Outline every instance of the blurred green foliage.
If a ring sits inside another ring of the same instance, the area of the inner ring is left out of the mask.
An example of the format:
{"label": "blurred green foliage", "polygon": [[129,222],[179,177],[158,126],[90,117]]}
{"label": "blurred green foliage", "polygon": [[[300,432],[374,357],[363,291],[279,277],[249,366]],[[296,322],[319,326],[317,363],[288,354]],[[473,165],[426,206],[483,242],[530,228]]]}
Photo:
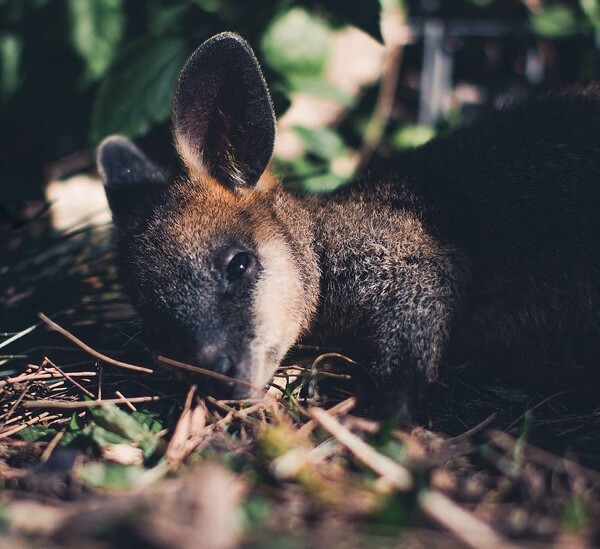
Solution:
{"label": "blurred green foliage", "polygon": [[[361,102],[328,83],[323,74],[331,51],[333,31],[345,25],[355,25],[381,41],[379,25],[381,9],[403,9],[413,18],[496,18],[529,24],[534,33],[543,39],[560,40],[575,36],[596,36],[596,49],[600,44],[600,0],[529,1],[521,0],[459,0],[452,2],[413,0],[177,0],[0,0],[0,181],[13,187],[34,180],[39,185],[42,165],[84,148],[93,147],[106,135],[117,132],[136,139],[168,124],[172,92],[179,72],[187,57],[205,38],[224,30],[235,30],[250,41],[263,64],[278,114],[284,113],[294,93],[301,92],[326,99],[349,109],[351,122],[338,129],[294,128],[306,150],[306,156],[293,162],[280,162],[278,168],[304,180],[303,189],[324,190],[335,187],[352,173],[346,161],[350,150],[359,146],[360,132],[374,107],[374,93]],[[390,129],[387,145],[394,149],[420,144],[432,134],[431,129],[398,124]],[[594,53],[588,66],[598,59]]]}

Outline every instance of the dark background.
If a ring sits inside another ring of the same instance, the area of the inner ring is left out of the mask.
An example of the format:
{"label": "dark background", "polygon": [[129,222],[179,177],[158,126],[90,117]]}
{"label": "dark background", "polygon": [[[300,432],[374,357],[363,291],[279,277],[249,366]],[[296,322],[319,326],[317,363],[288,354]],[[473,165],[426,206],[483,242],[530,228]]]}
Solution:
{"label": "dark background", "polygon": [[[93,168],[93,149],[106,134],[119,133],[140,140],[153,156],[168,162],[171,154],[168,123],[172,90],[183,62],[200,42],[220,30],[236,30],[251,42],[263,64],[279,115],[286,111],[291,93],[321,79],[329,45],[322,37],[346,24],[355,24],[380,41],[379,20],[381,10],[401,12],[415,39],[405,47],[395,104],[378,150],[384,155],[423,139],[423,125],[439,130],[467,121],[487,106],[505,104],[556,85],[599,77],[600,1],[484,0],[385,0],[381,1],[294,0],[0,0],[0,223],[12,223],[24,200],[43,199],[44,182]],[[344,118],[333,130],[342,145],[316,155],[310,151],[298,162],[282,162],[278,166],[291,183],[303,188],[305,174],[326,173],[338,153],[360,147],[366,120],[374,109],[378,86],[374,85],[347,109]],[[457,93],[449,109],[431,101],[431,75],[435,73],[442,97],[449,97],[459,85],[471,92],[466,101]],[[304,27],[296,30],[289,10],[304,10]],[[324,88],[319,92],[335,98],[335,90]],[[319,190],[319,179],[304,187]]]}

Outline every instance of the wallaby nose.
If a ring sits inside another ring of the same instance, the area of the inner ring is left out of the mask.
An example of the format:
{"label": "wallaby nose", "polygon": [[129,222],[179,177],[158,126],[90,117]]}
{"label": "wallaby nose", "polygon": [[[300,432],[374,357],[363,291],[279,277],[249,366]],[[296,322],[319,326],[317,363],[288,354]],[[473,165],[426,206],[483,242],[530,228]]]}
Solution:
{"label": "wallaby nose", "polygon": [[234,361],[230,353],[229,353],[219,345],[213,344],[205,344],[196,352],[196,359],[199,366],[224,375],[234,377]]}

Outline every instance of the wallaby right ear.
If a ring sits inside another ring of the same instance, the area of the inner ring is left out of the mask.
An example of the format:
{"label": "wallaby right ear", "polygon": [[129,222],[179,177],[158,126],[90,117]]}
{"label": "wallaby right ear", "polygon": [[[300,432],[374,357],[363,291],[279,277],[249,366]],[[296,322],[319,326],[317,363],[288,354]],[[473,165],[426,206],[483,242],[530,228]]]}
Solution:
{"label": "wallaby right ear", "polygon": [[204,42],[192,55],[183,69],[174,96],[173,121],[175,138],[180,156],[190,171],[201,175],[206,174],[219,183],[232,189],[242,186],[254,186],[266,169],[273,151],[275,135],[275,117],[269,93],[258,62],[249,44],[238,35],[231,33],[222,33]]}
{"label": "wallaby right ear", "polygon": [[97,154],[97,162],[98,170],[104,182],[106,195],[112,212],[114,221],[119,224],[135,216],[141,204],[146,204],[152,200],[157,190],[162,191],[163,187],[167,184],[167,180],[158,168],[132,143],[124,137],[116,136],[110,136],[100,144]]}

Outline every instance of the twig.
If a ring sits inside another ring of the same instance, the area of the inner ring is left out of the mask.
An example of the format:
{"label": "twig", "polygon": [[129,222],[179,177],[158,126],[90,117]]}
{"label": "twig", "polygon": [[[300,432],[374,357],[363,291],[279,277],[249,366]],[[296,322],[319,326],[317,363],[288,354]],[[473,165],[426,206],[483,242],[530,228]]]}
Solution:
{"label": "twig", "polygon": [[93,400],[72,402],[55,400],[25,401],[23,404],[25,408],[49,408],[70,409],[91,408],[89,407],[101,406],[104,404],[122,404],[127,405],[127,402],[132,403],[139,403],[157,401],[162,398],[158,396],[146,396],[144,397],[134,397],[127,399],[120,398],[116,399]]}
{"label": "twig", "polygon": [[390,29],[394,31],[393,36],[387,36],[385,42],[385,49],[382,75],[375,109],[366,129],[363,140],[357,153],[355,174],[361,173],[377,149],[382,139],[389,119],[393,109],[404,50],[405,39],[398,29],[403,28],[406,16],[405,9],[398,9],[387,14],[390,21]]}
{"label": "twig", "polygon": [[0,425],[0,430],[6,426],[7,422],[11,417],[17,407],[23,399],[27,393],[33,381],[29,381],[23,390],[13,404]]}
{"label": "twig", "polygon": [[484,429],[491,423],[496,420],[497,416],[496,412],[492,414],[477,425],[457,436],[444,440],[443,443],[445,445],[452,443],[456,443],[469,438],[478,432]]}
{"label": "twig", "polygon": [[[356,405],[357,401],[357,397],[351,397],[335,405],[327,411],[332,415],[344,415],[351,411]],[[308,434],[317,426],[317,422],[313,419],[301,426],[298,432],[303,435]]]}
{"label": "twig", "polygon": [[[27,381],[34,381],[51,379],[55,379],[63,377],[59,372],[53,372],[49,369],[46,369],[44,374],[39,372],[28,374],[22,374],[18,376],[0,381],[0,388],[10,385]],[[97,372],[76,372],[70,373],[71,377],[84,377],[95,376]]]}
{"label": "twig", "polygon": [[312,408],[309,412],[318,423],[327,431],[331,434],[344,446],[354,454],[357,458],[374,471],[380,475],[391,485],[398,490],[406,491],[411,489],[413,484],[412,477],[409,471],[389,458],[381,454],[355,435],[340,423],[325,410],[318,408]]}
{"label": "twig", "polygon": [[43,359],[48,363],[62,375],[68,381],[87,396],[91,398],[94,398],[94,394],[80,384],[68,374],[66,373],[59,367],[48,358],[46,357]]}
{"label": "twig", "polygon": [[104,370],[101,364],[96,363],[96,367],[98,368],[98,382],[97,395],[97,399],[100,400],[102,399],[103,375]]}
{"label": "twig", "polygon": [[421,509],[431,518],[451,532],[454,536],[465,544],[475,549],[485,548],[490,549],[516,548],[520,547],[513,542],[509,542],[486,523],[482,521],[469,512],[459,506],[449,498],[441,493],[433,490],[424,490],[419,493],[418,499]]}
{"label": "twig", "polygon": [[40,463],[45,463],[50,457],[52,453],[64,435],[66,431],[63,430],[58,432],[52,439],[40,457]]}
{"label": "twig", "polygon": [[178,368],[193,372],[225,382],[232,383],[258,391],[262,391],[262,388],[258,388],[248,382],[238,379],[203,368],[185,363],[169,358],[162,356],[158,356],[157,360]]}
{"label": "twig", "polygon": [[39,415],[34,417],[19,425],[13,428],[0,432],[0,439],[2,439],[17,433],[22,430],[30,426],[43,421],[50,421],[60,417],[59,415],[55,415],[51,416],[48,412],[44,412]]}
{"label": "twig", "polygon": [[[351,364],[360,366],[360,363],[340,353],[333,352],[320,355],[314,360],[309,368],[303,368],[312,372],[316,372],[318,367],[324,360],[332,358],[336,358],[342,360]],[[300,369],[302,367],[297,367]],[[321,374],[323,372],[318,372]]]}
{"label": "twig", "polygon": [[522,414],[509,425],[506,429],[506,431],[510,431],[519,423],[524,419],[526,414],[530,413],[539,408],[545,404],[558,397],[567,394],[574,392],[573,390],[565,390],[567,391],[562,391],[555,394],[549,396],[536,404],[532,407],[527,409],[525,413]]}
{"label": "twig", "polygon": [[137,411],[136,407],[131,403],[129,399],[124,396],[121,392],[117,390],[115,393],[119,398],[123,399],[126,405],[130,410],[134,412]]}
{"label": "twig", "polygon": [[45,315],[39,312],[38,317],[52,329],[58,332],[71,341],[83,350],[92,356],[107,363],[122,368],[147,373],[153,373],[152,369],[131,364],[113,359],[95,350],[89,346],[72,334],[51,320]]}
{"label": "twig", "polygon": [[[526,442],[523,442],[522,452],[527,459],[536,464],[547,468],[554,471],[567,474],[569,468],[576,470],[583,476],[587,477],[595,483],[600,483],[600,473],[577,463],[564,457],[557,456],[547,451],[532,445]],[[491,443],[508,452],[513,452],[517,444],[517,440],[510,434],[497,430],[490,430],[485,433]]]}
{"label": "twig", "polygon": [[217,400],[209,396],[205,398],[209,402],[214,406],[240,420],[252,424],[257,422],[257,419],[247,417],[247,414],[243,414],[239,411],[227,405],[223,404]]}

